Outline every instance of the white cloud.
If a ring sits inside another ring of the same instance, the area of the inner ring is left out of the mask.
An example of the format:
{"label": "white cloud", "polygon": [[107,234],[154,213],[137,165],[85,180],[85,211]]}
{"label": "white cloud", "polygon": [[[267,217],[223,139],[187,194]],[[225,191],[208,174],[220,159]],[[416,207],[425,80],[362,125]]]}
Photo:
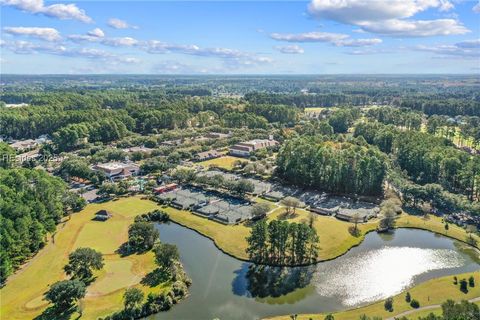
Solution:
{"label": "white cloud", "polygon": [[87,31],[87,35],[94,37],[98,37],[101,38],[105,36],[104,32],[100,28],[96,28],[92,30],[88,32]]}
{"label": "white cloud", "polygon": [[316,17],[328,19],[350,24],[358,24],[365,21],[379,21],[393,19],[399,19],[412,17],[416,14],[431,8],[436,8],[442,11],[450,10],[454,7],[449,1],[443,0],[391,0],[387,1],[381,0],[312,0],[308,8],[310,14]]}
{"label": "white cloud", "polygon": [[45,7],[43,0],[1,0],[1,4],[5,6],[11,6],[24,11],[35,14],[42,14],[50,17],[57,18],[63,20],[77,20],[86,23],[90,23],[94,21],[90,17],[86,15],[85,11],[79,8],[74,4],[53,4]]}
{"label": "white cloud", "polygon": [[274,48],[276,49],[282,53],[287,54],[300,54],[304,53],[304,49],[301,47],[297,45],[291,45],[287,46],[278,46]]}
{"label": "white cloud", "polygon": [[451,19],[423,20],[406,20],[393,19],[377,22],[364,22],[362,28],[369,32],[398,37],[420,37],[444,35],[458,35],[470,32],[467,28],[460,24],[457,20]]}
{"label": "white cloud", "polygon": [[422,51],[434,53],[438,57],[442,58],[455,57],[465,59],[480,59],[480,39],[473,40],[468,40],[452,44],[428,45],[420,45],[412,48],[417,51]]}
{"label": "white cloud", "polygon": [[120,19],[114,18],[112,18],[108,20],[107,24],[111,27],[117,29],[126,29],[130,28],[135,29],[139,29],[137,28],[139,27],[128,24],[126,21]]}
{"label": "white cloud", "polygon": [[60,33],[56,29],[52,28],[32,27],[4,27],[3,30],[7,33],[14,35],[27,36],[37,38],[48,41],[57,41],[61,39]]}
{"label": "white cloud", "polygon": [[141,42],[131,37],[116,37],[111,38],[109,37],[105,37],[104,33],[101,29],[97,28],[90,31],[86,34],[82,35],[74,34],[68,36],[68,39],[74,42],[91,42],[100,43],[107,46],[118,47],[130,47],[135,46]]}
{"label": "white cloud", "polygon": [[334,42],[342,40],[348,38],[349,36],[345,34],[332,33],[324,32],[306,32],[308,33],[290,34],[286,34],[274,33],[270,34],[270,37],[275,40],[291,42]]}
{"label": "white cloud", "polygon": [[457,43],[456,42],[456,46],[460,47],[461,48],[480,48],[480,39],[476,39],[474,40],[468,40]]}
{"label": "white cloud", "polygon": [[149,53],[154,54],[178,53],[183,54],[207,57],[215,57],[224,59],[224,63],[228,64],[230,67],[243,66],[248,66],[262,64],[267,64],[273,62],[271,58],[258,55],[233,49],[225,48],[202,48],[196,45],[183,45],[171,44],[155,40],[151,40],[142,44],[142,49]]}
{"label": "white cloud", "polygon": [[473,12],[478,13],[480,13],[480,1],[472,8]]}
{"label": "white cloud", "polygon": [[139,41],[133,38],[129,37],[120,37],[116,38],[105,38],[101,40],[101,43],[108,46],[113,46],[117,47],[122,46],[126,46],[128,47],[138,45]]}
{"label": "white cloud", "polygon": [[286,34],[274,33],[270,34],[271,38],[278,41],[295,42],[303,43],[308,42],[323,42],[330,43],[336,46],[346,46],[355,47],[370,46],[382,43],[382,40],[377,38],[365,39],[352,39],[349,35],[345,34],[322,32],[306,32],[308,33],[290,34]]}
{"label": "white cloud", "polygon": [[45,43],[34,43],[26,41],[17,41],[9,42],[3,41],[2,46],[3,47],[17,54],[38,54],[38,53],[62,56],[67,57],[76,57],[88,59],[99,60],[103,63],[112,65],[115,64],[125,63],[129,64],[140,63],[140,59],[134,57],[122,56],[104,50],[93,48],[70,48],[61,44]]}
{"label": "white cloud", "polygon": [[335,43],[335,45],[345,47],[363,47],[376,45],[382,43],[382,40],[378,38],[369,38],[367,39],[351,39],[341,40]]}
{"label": "white cloud", "polygon": [[363,31],[398,37],[420,37],[442,35],[447,35],[464,34],[470,31],[458,21],[453,19],[416,20],[408,19],[415,15],[429,9],[435,9],[439,11],[448,11],[454,7],[450,1],[446,0],[391,0],[387,1],[381,0],[312,0],[308,8],[310,14],[317,18],[328,19],[360,27]]}
{"label": "white cloud", "polygon": [[377,49],[368,48],[364,49],[361,49],[344,52],[349,55],[365,55],[384,54],[389,54],[394,53],[394,51],[387,49]]}

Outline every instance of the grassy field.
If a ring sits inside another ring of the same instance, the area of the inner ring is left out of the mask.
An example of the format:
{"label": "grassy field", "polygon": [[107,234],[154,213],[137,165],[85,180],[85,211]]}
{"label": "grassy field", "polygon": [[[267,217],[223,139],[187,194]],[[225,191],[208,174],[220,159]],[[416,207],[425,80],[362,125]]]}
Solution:
{"label": "grassy field", "polygon": [[[409,290],[411,297],[419,301],[420,306],[435,305],[443,303],[448,298],[455,300],[470,299],[480,296],[480,272],[457,275],[458,279],[467,278],[474,274],[477,284],[474,288],[469,288],[469,292],[465,294],[459,290],[459,285],[453,285],[453,276],[448,276],[431,280],[414,287]],[[384,300],[367,306],[337,313],[333,313],[335,320],[358,320],[361,315],[365,314],[371,317],[376,316],[386,319],[401,313],[412,309],[405,300],[405,291],[393,298],[394,300],[393,305],[394,309],[392,313],[384,309]],[[310,319],[319,320],[323,320],[327,314],[306,314],[297,316],[297,320],[306,320]],[[416,319],[416,316],[427,314],[433,311],[439,312],[439,309],[421,312],[420,311],[410,318]],[[291,320],[290,315],[270,318],[280,320],[280,319]]]}
{"label": "grassy field", "polygon": [[[428,215],[428,219],[426,219],[421,216],[416,216],[410,215],[403,213],[397,220],[396,227],[403,228],[414,228],[427,230],[450,237],[465,242],[468,236],[467,232],[462,228],[452,224],[449,224],[449,231],[445,230],[444,224],[441,218],[433,215]],[[480,244],[480,238],[476,235],[471,235],[477,242],[477,249]]]}
{"label": "grassy field", "polygon": [[[5,287],[1,289],[0,311],[3,319],[31,319],[38,315],[47,307],[47,303],[42,298],[49,285],[55,282],[66,278],[62,268],[68,262],[68,254],[78,247],[87,246],[95,248],[104,254],[105,268],[96,274],[96,279],[88,288],[86,297],[81,301],[84,319],[94,319],[122,308],[122,296],[125,288],[131,286],[137,286],[146,292],[163,290],[161,286],[154,288],[148,288],[139,284],[140,280],[149,272],[155,268],[153,254],[131,255],[123,258],[113,252],[127,240],[127,231],[135,216],[158,207],[155,203],[135,197],[131,197],[105,203],[88,205],[83,211],[73,214],[70,220],[60,225],[54,239],[20,270],[9,279]],[[101,209],[105,209],[111,212],[113,217],[105,222],[92,221],[94,213]]]}
{"label": "grassy field", "polygon": [[[245,259],[249,259],[245,251],[247,247],[246,237],[250,234],[250,228],[242,224],[232,226],[228,225],[224,225],[195,215],[189,212],[168,207],[163,209],[170,214],[170,218],[174,221],[189,228],[194,229],[204,235],[212,239],[219,248],[223,251],[238,258]],[[359,225],[362,235],[358,237],[352,237],[347,229],[353,224],[338,220],[332,217],[318,216],[315,220],[314,225],[320,238],[319,253],[319,260],[327,260],[332,259],[344,253],[353,246],[358,245],[363,239],[365,233],[376,228],[376,222]],[[280,219],[285,219],[292,222],[308,221],[310,212],[299,208],[294,216],[284,216],[285,208],[276,208],[268,217],[269,220]]]}
{"label": "grassy field", "polygon": [[234,166],[235,161],[248,161],[247,159],[230,156],[226,155],[228,156],[223,156],[219,158],[208,160],[201,162],[197,163],[200,165],[206,168],[211,167],[209,166],[214,166],[225,169],[226,170],[232,170]]}
{"label": "grassy field", "polygon": [[309,108],[305,108],[304,110],[306,113],[311,112],[315,113],[320,112],[325,109],[327,108],[324,107],[307,107]]}

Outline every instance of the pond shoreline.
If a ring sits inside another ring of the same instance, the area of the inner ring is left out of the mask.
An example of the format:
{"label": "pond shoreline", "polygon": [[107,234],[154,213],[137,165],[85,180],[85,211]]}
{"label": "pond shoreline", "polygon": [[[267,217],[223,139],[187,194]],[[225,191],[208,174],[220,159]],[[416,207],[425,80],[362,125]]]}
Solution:
{"label": "pond shoreline", "polygon": [[[316,265],[322,262],[326,262],[331,261],[343,256],[349,252],[354,248],[362,244],[365,239],[365,236],[372,232],[376,232],[376,229],[372,229],[368,230],[362,234],[359,238],[361,238],[360,242],[353,244],[345,251],[337,255],[330,258],[322,259],[317,259],[316,261],[308,263],[291,265],[287,264],[276,264],[258,263],[246,258],[240,257],[227,251],[218,245],[215,238],[204,233],[196,229],[185,224],[178,220],[174,220],[170,217],[168,221],[174,223],[193,231],[212,241],[216,248],[223,253],[231,257],[244,262],[253,263],[259,265],[269,266],[274,267],[302,267]],[[423,228],[416,226],[403,226],[399,227],[395,226],[393,230],[402,229],[411,229],[427,231],[437,235],[443,236],[453,240],[458,241],[472,248],[480,255],[480,249],[468,243],[467,241],[456,238],[447,234],[440,233],[427,228]],[[392,230],[383,233],[387,234],[392,232]]]}
{"label": "pond shoreline", "polygon": [[[422,300],[422,295],[415,293],[418,287],[424,288],[452,286],[451,290],[453,298],[459,289],[450,283],[453,275],[472,273],[478,274],[478,262],[462,250],[465,246],[457,247],[456,241],[446,237],[437,238],[432,232],[409,230],[402,228],[390,236],[370,234],[358,249],[351,250],[337,261],[324,261],[311,268],[307,267],[282,267],[259,265],[235,257],[219,249],[212,239],[193,229],[171,220],[171,224],[159,225],[161,241],[178,245],[187,272],[192,275],[193,286],[188,299],[165,314],[161,319],[197,319],[222,318],[229,314],[237,314],[230,319],[277,318],[288,319],[290,314],[303,314],[304,319],[310,319],[305,315],[313,315],[315,319],[327,312],[342,313],[352,309],[377,307],[388,296],[401,296],[405,289],[411,291],[414,297]],[[379,268],[391,270],[380,277]],[[429,304],[425,296],[422,305]],[[414,268],[404,268],[406,263]],[[476,293],[476,287],[469,295]]]}

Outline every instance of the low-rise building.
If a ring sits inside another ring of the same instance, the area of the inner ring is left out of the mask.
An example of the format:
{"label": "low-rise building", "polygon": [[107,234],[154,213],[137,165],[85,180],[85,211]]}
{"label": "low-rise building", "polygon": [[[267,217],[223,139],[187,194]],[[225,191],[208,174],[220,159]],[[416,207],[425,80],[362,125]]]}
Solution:
{"label": "low-rise building", "polygon": [[108,178],[112,180],[121,179],[127,178],[132,176],[137,175],[140,170],[139,166],[132,163],[112,162],[107,163],[98,164],[93,167],[94,170],[104,172]]}
{"label": "low-rise building", "polygon": [[154,150],[152,148],[148,148],[143,146],[134,146],[136,147],[132,147],[123,149],[124,152],[129,153],[139,152],[147,154],[152,154],[150,153]]}
{"label": "low-rise building", "polygon": [[171,191],[172,191],[178,188],[178,185],[175,183],[170,183],[172,184],[168,184],[157,187],[153,189],[154,193],[159,194],[165,193]]}
{"label": "low-rise building", "polygon": [[231,133],[225,134],[226,133],[210,132],[205,135],[207,138],[214,139],[225,139],[231,137]]}
{"label": "low-rise building", "polygon": [[229,148],[229,153],[234,156],[249,157],[254,151],[278,145],[278,142],[272,139],[256,139],[248,141],[239,143]]}
{"label": "low-rise building", "polygon": [[178,146],[182,144],[183,143],[183,139],[176,139],[174,140],[167,140],[160,143],[163,146],[170,146],[170,147],[174,146]]}
{"label": "low-rise building", "polygon": [[215,150],[208,150],[210,151],[201,152],[197,153],[194,158],[195,161],[204,161],[221,157],[222,155],[222,154]]}
{"label": "low-rise building", "polygon": [[17,141],[9,145],[17,151],[23,151],[27,150],[32,149],[38,146],[38,142],[35,140],[31,139],[27,139],[25,140]]}

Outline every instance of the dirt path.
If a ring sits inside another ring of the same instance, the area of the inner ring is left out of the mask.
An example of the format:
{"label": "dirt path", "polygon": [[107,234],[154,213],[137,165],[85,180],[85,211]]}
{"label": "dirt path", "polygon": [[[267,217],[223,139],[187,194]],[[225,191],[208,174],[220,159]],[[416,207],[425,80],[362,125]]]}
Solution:
{"label": "dirt path", "polygon": [[[422,307],[415,309],[409,310],[396,315],[396,316],[385,319],[387,320],[395,320],[396,318],[400,318],[420,311],[424,311],[432,309],[440,308],[442,306],[438,304],[436,305],[430,305]],[[480,301],[480,297],[478,297],[468,300],[470,302],[478,302]]]}

